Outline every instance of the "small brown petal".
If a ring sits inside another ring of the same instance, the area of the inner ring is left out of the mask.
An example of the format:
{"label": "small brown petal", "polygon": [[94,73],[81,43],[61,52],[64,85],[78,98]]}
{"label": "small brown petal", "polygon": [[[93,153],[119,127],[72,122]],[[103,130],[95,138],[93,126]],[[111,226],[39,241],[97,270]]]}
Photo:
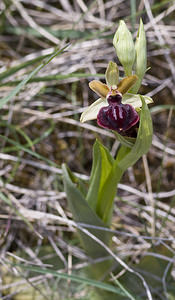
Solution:
{"label": "small brown petal", "polygon": [[139,78],[135,75],[133,75],[131,76],[125,77],[124,79],[120,81],[117,88],[120,93],[124,94],[135,84],[138,79]]}
{"label": "small brown petal", "polygon": [[103,98],[107,98],[106,97],[110,90],[109,89],[107,85],[97,80],[94,80],[89,83],[89,87],[97,94],[101,97]]}

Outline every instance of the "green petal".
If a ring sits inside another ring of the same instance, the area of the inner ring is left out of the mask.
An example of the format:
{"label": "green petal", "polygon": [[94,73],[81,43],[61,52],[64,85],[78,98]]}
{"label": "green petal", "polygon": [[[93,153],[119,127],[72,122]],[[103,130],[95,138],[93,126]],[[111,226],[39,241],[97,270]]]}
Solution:
{"label": "green petal", "polygon": [[99,111],[102,107],[107,106],[108,104],[107,100],[103,98],[100,98],[93,103],[93,104],[86,108],[84,112],[82,113],[80,118],[80,122],[82,122],[82,123],[87,121],[96,119],[97,117],[97,115]]}
{"label": "green petal", "polygon": [[[139,94],[133,94],[127,93],[123,95],[122,102],[124,104],[129,104],[133,106],[135,110],[136,109],[142,107],[142,104],[141,99]],[[153,103],[153,102],[152,98],[151,98],[147,96],[142,96],[144,99],[147,105],[148,104]]]}

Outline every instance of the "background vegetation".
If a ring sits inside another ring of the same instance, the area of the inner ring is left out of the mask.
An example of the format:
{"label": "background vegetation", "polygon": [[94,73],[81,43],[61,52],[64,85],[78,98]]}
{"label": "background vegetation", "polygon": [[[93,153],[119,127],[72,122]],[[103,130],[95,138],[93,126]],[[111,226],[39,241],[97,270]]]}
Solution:
{"label": "background vegetation", "polygon": [[[0,180],[0,299],[91,299],[92,286],[98,283],[85,280],[84,269],[91,263],[82,250],[77,238],[64,192],[60,166],[64,162],[83,179],[87,180],[90,173],[92,158],[92,146],[96,137],[111,149],[114,156],[119,146],[113,134],[98,127],[95,121],[84,124],[79,123],[79,117],[84,107],[95,101],[95,94],[88,88],[88,82],[97,77],[104,81],[104,73],[109,60],[117,62],[112,40],[120,19],[124,19],[132,31],[134,38],[141,16],[145,25],[148,45],[148,65],[150,69],[145,76],[141,92],[154,98],[154,103],[151,107],[154,129],[154,134],[152,146],[148,154],[126,173],[119,188],[115,203],[115,213],[113,221],[113,250],[119,257],[137,268],[139,262],[148,267],[146,271],[148,277],[156,279],[159,275],[158,282],[152,290],[155,299],[175,299],[175,289],[168,287],[167,276],[171,275],[171,282],[174,282],[175,232],[175,120],[174,116],[175,100],[175,2],[170,0],[157,1],[101,0],[1,0],[0,5]],[[127,271],[123,268],[118,277],[119,278]],[[62,274],[63,279],[55,273],[58,269]],[[152,252],[152,244],[157,250]],[[154,246],[152,238],[155,233]]]}

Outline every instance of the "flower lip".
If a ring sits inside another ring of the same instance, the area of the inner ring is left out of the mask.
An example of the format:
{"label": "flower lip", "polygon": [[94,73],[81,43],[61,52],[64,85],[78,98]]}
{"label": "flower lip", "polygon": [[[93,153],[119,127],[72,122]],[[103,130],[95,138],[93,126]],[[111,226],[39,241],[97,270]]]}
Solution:
{"label": "flower lip", "polygon": [[124,135],[126,130],[128,130],[136,124],[139,120],[139,116],[132,106],[128,104],[124,104],[118,103],[119,104],[105,106],[100,109],[97,116],[97,122],[99,126],[116,131],[120,134]]}

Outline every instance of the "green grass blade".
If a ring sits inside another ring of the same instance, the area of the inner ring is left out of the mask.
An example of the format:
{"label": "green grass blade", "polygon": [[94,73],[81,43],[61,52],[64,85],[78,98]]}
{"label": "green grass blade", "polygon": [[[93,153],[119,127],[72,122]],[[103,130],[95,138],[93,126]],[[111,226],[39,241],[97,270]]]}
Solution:
{"label": "green grass blade", "polygon": [[58,165],[53,162],[45,157],[41,155],[36,152],[33,151],[18,143],[9,138],[2,135],[0,135],[0,139],[7,141],[9,143],[10,143],[15,146],[20,150],[22,150],[27,153],[38,159],[42,160],[46,162],[50,165],[53,166],[58,167]]}
{"label": "green grass blade", "polygon": [[167,109],[167,110],[170,109],[175,110],[175,105],[170,104],[166,104],[164,105],[157,105],[153,107],[150,108],[151,113],[158,113],[163,111]]}
{"label": "green grass blade", "polygon": [[136,0],[130,0],[131,13],[131,17],[132,31],[133,33],[135,31],[136,17]]}
{"label": "green grass blade", "polygon": [[70,275],[66,273],[54,271],[54,270],[32,266],[24,266],[26,265],[12,263],[13,266],[17,266],[28,271],[44,274],[50,274],[56,277],[63,279],[68,280],[68,279],[74,282],[75,282],[87,285],[107,291],[112,292],[119,295],[124,295],[124,294],[121,290],[117,288],[112,285],[95,280],[94,280],[87,278],[82,277],[75,275]]}
{"label": "green grass blade", "polygon": [[26,68],[26,67],[36,63],[37,62],[38,62],[45,58],[49,57],[49,54],[45,55],[39,56],[33,59],[27,61],[15,66],[8,69],[0,74],[0,81],[14,74],[20,70]]}
{"label": "green grass blade", "polygon": [[46,62],[43,62],[37,67],[25,78],[11,91],[8,95],[1,99],[0,104],[0,108],[1,108],[17,94],[29,81],[32,77],[36,74],[44,67],[55,57],[63,52],[68,46],[67,44],[66,46],[61,49],[54,51],[54,53],[48,57],[45,61]]}
{"label": "green grass blade", "polygon": [[131,295],[126,289],[119,281],[119,280],[112,275],[112,277],[114,281],[124,293],[127,298],[128,296],[128,299],[135,300],[137,299]]}
{"label": "green grass blade", "polygon": [[[28,83],[35,82],[43,82],[57,80],[62,80],[70,78],[92,78],[96,77],[100,78],[104,78],[105,76],[104,74],[100,74],[82,73],[78,73],[74,72],[76,73],[66,74],[57,74],[44,76],[31,78],[28,81]],[[22,81],[18,80],[13,80],[15,81],[3,82],[5,83],[0,83],[0,87],[3,86],[13,86],[18,84]]]}
{"label": "green grass blade", "polygon": [[[33,146],[40,142],[44,139],[48,137],[53,131],[55,127],[55,123],[51,120],[51,125],[43,134],[32,141],[28,135],[20,128],[11,124],[6,123],[8,122],[0,122],[0,127],[7,127],[11,130],[13,134],[19,133],[27,142],[27,143],[22,146],[25,148],[31,148],[31,150]],[[8,146],[3,148],[2,152],[4,153],[8,153],[12,151],[18,151],[22,149],[19,149],[19,145],[22,145],[10,139],[9,142],[14,143],[12,144],[16,143],[16,145],[14,146]],[[1,137],[2,139],[2,136]]]}
{"label": "green grass blade", "polygon": [[35,230],[33,226],[28,220],[28,219],[23,216],[18,210],[18,209],[15,208],[13,203],[12,202],[9,197],[8,197],[3,193],[0,191],[0,199],[8,205],[16,215],[20,217],[20,218],[34,233],[41,238],[41,237]]}

